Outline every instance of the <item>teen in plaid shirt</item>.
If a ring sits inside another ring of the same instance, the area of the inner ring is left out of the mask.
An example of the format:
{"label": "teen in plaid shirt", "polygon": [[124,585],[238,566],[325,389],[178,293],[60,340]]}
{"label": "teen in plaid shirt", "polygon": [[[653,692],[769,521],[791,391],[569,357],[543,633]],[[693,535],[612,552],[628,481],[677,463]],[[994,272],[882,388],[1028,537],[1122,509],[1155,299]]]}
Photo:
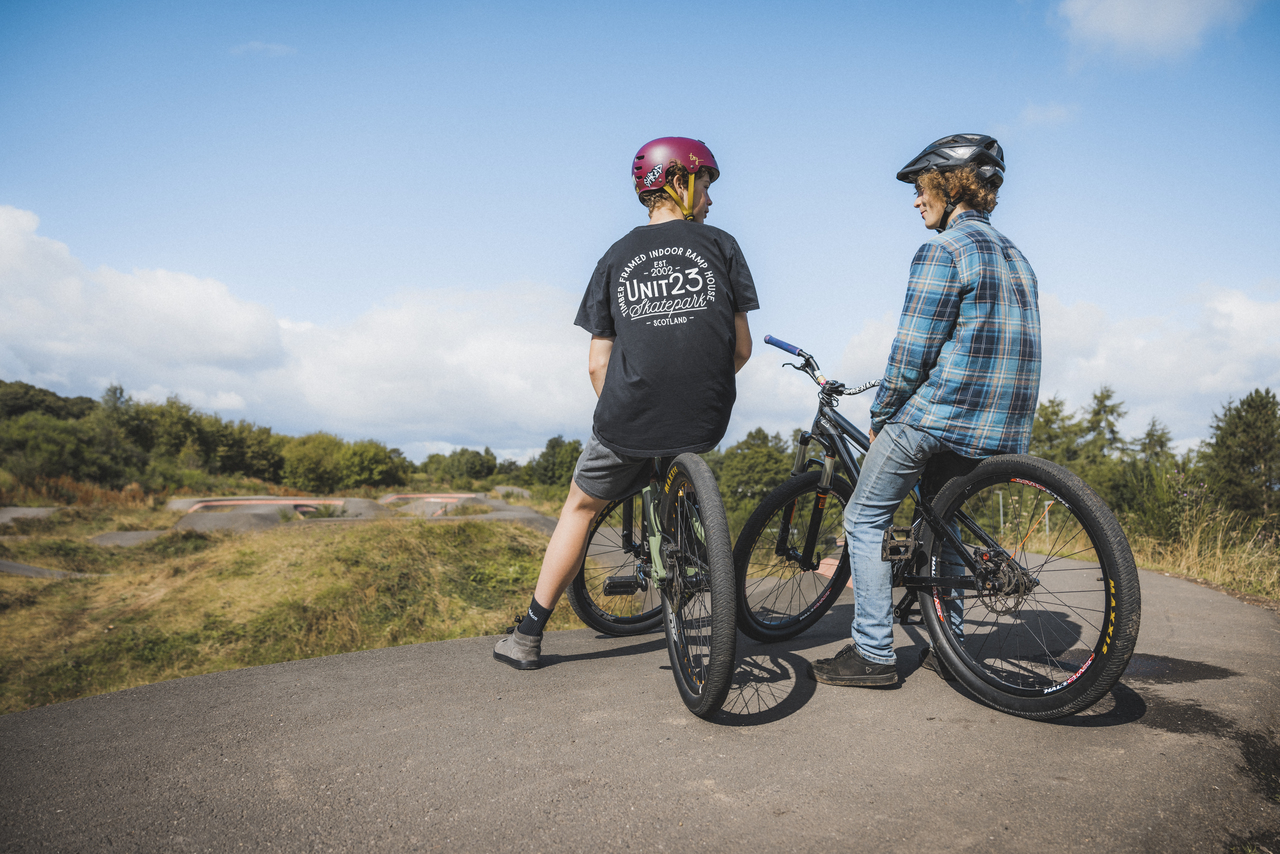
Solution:
{"label": "teen in plaid shirt", "polygon": [[[862,686],[889,685],[897,682],[892,626],[891,567],[881,559],[881,542],[897,506],[923,475],[922,492],[929,498],[951,477],[971,470],[981,459],[998,453],[1026,453],[1038,398],[1041,356],[1037,284],[1033,270],[1014,244],[989,224],[1004,171],[1003,153],[995,139],[974,133],[948,136],[930,145],[898,174],[898,179],[916,185],[916,202],[926,226],[940,233],[920,247],[912,264],[904,307],[886,371],[871,411],[872,443],[844,519],[856,597],[852,642],[832,658],[813,662],[813,678],[828,684]],[[928,650],[921,663],[950,678]]]}

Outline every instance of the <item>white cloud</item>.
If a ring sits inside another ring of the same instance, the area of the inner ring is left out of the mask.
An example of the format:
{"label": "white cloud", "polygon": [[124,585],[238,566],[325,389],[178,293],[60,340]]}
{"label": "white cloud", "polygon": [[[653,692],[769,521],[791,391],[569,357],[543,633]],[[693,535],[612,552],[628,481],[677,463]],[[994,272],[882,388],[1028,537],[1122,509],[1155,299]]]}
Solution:
{"label": "white cloud", "polygon": [[105,268],[89,272],[63,244],[37,235],[38,218],[32,213],[0,205],[0,343],[0,370],[68,383],[87,377],[107,382],[117,375],[133,375],[149,366],[161,365],[169,372],[195,368],[208,372],[242,371],[283,362],[279,328],[265,307],[237,299],[218,281],[160,270],[138,271],[128,274]]}
{"label": "white cloud", "polygon": [[1041,400],[1058,393],[1074,407],[1086,405],[1091,394],[1104,384],[1110,385],[1131,412],[1126,427],[1131,434],[1140,432],[1153,416],[1167,424],[1178,439],[1206,438],[1211,417],[1229,399],[1238,399],[1258,387],[1280,388],[1280,301],[1257,299],[1240,290],[1205,285],[1195,295],[1197,321],[1192,324],[1178,323],[1164,316],[1123,319],[1109,318],[1099,306],[1081,303],[1067,307],[1052,296],[1041,300],[1045,355]]}
{"label": "white cloud", "polygon": [[[1100,386],[1109,385],[1130,414],[1122,426],[1128,435],[1139,435],[1154,416],[1169,427],[1175,438],[1189,444],[1206,437],[1211,416],[1229,399],[1239,399],[1259,386],[1280,389],[1280,298],[1256,298],[1240,290],[1205,285],[1194,295],[1196,323],[1179,323],[1166,316],[1114,319],[1101,307],[1088,303],[1065,305],[1054,296],[1041,295],[1043,350],[1041,401],[1060,395],[1073,411],[1087,405]],[[844,382],[881,375],[896,329],[896,314],[866,321],[861,330],[850,339],[841,368]],[[846,408],[864,423],[868,399]]]}
{"label": "white cloud", "polygon": [[292,392],[302,410],[324,415],[324,422],[345,435],[414,435],[417,442],[461,442],[472,446],[534,439],[568,431],[575,435],[588,431],[595,399],[586,374],[587,335],[570,326],[578,301],[562,291],[542,285],[519,282],[494,291],[475,292],[459,289],[403,292],[393,304],[375,307],[345,326],[298,328],[282,332],[290,362],[263,381],[275,385],[280,393]]}
{"label": "white cloud", "polygon": [[160,400],[174,393],[203,410],[227,412],[291,433],[324,429],[352,438],[372,437],[408,448],[451,449],[458,444],[514,448],[513,456],[559,432],[573,438],[588,432],[595,399],[586,374],[587,335],[570,327],[578,297],[543,285],[522,282],[483,292],[454,289],[407,291],[392,303],[374,307],[345,324],[329,327],[277,318],[263,306],[239,298],[219,281],[159,270],[87,270],[62,243],[37,235],[38,218],[31,212],[0,206],[0,377],[44,385],[62,393],[92,394],[115,382],[140,399]]}
{"label": "white cloud", "polygon": [[1151,58],[1181,55],[1198,47],[1205,33],[1216,26],[1233,24],[1242,20],[1254,4],[1254,0],[1063,0],[1057,12],[1068,21],[1068,36],[1073,42],[1091,48],[1109,48],[1122,54]]}
{"label": "white cloud", "polygon": [[278,57],[292,55],[297,52],[295,48],[283,44],[254,41],[232,47],[229,52],[236,55],[251,54],[273,57]]}
{"label": "white cloud", "polygon": [[[115,381],[139,399],[160,400],[174,393],[199,408],[250,420],[293,435],[322,429],[354,439],[372,437],[402,448],[412,459],[465,446],[493,448],[500,458],[529,459],[553,435],[586,438],[595,401],[586,372],[587,335],[570,326],[579,296],[537,283],[514,283],[493,290],[410,290],[338,326],[275,317],[267,308],[240,298],[221,282],[162,270],[86,270],[64,244],[39,235],[36,215],[0,205],[0,378],[25,380],[67,394],[96,394]],[[1120,319],[1089,303],[1066,304],[1042,294],[1044,353],[1042,400],[1058,393],[1073,409],[1086,405],[1093,391],[1108,383],[1130,411],[1125,432],[1139,434],[1154,415],[1185,443],[1206,435],[1211,416],[1230,398],[1239,399],[1257,386],[1280,389],[1280,296],[1271,280],[1252,293],[1205,285],[1195,294],[1191,324],[1162,315]],[[816,391],[807,376],[777,367],[789,357],[758,342],[754,357],[738,377],[739,396],[726,442],[736,441],[757,425],[786,436],[812,416]],[[850,338],[841,363],[823,366],[835,377],[852,385],[880,376],[896,329],[896,312],[870,319]],[[844,400],[842,413],[864,425],[871,394]]]}

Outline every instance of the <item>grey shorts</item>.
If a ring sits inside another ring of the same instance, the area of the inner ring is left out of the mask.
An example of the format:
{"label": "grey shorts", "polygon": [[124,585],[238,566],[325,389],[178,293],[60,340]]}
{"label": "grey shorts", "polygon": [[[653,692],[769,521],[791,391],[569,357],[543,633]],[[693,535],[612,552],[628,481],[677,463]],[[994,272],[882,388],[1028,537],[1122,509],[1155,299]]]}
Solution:
{"label": "grey shorts", "polygon": [[653,468],[654,457],[635,458],[619,455],[603,445],[593,433],[587,442],[576,464],[573,479],[582,491],[594,498],[607,501],[619,500],[638,492],[648,484]]}

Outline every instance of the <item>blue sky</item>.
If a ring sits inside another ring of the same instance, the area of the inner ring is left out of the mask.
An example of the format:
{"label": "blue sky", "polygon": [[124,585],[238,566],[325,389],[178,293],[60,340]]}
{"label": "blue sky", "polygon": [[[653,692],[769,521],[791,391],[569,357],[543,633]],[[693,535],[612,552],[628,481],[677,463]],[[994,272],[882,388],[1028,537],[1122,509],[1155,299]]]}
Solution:
{"label": "blue sky", "polygon": [[912,252],[928,236],[894,172],[931,140],[951,132],[991,132],[1006,148],[1009,175],[993,220],[1028,255],[1040,279],[1046,358],[1042,393],[1080,407],[1105,382],[1128,405],[1131,435],[1157,416],[1185,447],[1206,436],[1212,413],[1258,386],[1280,387],[1280,276],[1274,267],[1278,171],[1268,161],[1280,136],[1280,4],[1263,0],[1088,0],[957,3],[154,3],[8,2],[0,6],[0,377],[95,397],[113,381],[140,399],[176,394],[200,407],[297,435],[319,429],[401,446],[412,458],[466,444],[521,458],[553,435],[586,436],[594,399],[585,371],[588,338],[571,320],[594,263],[612,241],[645,219],[629,185],[630,157],[644,140],[673,133],[705,139],[724,168],[709,221],[738,237],[757,280],[763,309],[751,315],[757,355],[741,374],[730,443],[757,425],[786,433],[812,416],[812,389],[758,338],[769,332],[813,351],[831,374],[851,382],[878,377],[889,349]]}

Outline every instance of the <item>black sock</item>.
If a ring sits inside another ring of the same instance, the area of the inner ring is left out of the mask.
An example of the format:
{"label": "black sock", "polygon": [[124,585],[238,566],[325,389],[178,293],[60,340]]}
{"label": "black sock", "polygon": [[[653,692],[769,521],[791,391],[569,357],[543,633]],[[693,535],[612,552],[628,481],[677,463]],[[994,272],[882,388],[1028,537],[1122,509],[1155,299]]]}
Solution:
{"label": "black sock", "polygon": [[545,608],[535,598],[531,598],[531,602],[527,612],[518,625],[517,630],[526,635],[534,636],[542,634],[545,626],[553,610]]}

